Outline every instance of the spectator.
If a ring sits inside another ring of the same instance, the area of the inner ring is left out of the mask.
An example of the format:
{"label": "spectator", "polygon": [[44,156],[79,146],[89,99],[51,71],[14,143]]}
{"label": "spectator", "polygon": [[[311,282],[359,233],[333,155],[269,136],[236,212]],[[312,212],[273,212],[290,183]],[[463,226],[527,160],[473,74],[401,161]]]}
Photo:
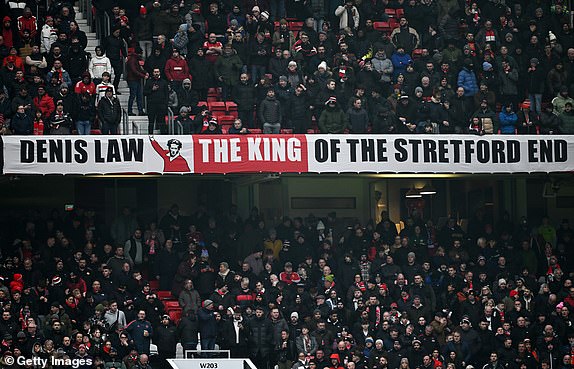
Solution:
{"label": "spectator", "polygon": [[165,117],[167,113],[168,95],[168,84],[161,76],[160,68],[154,68],[153,71],[152,77],[147,80],[144,89],[144,94],[147,98],[147,113],[149,122],[148,129],[148,134],[153,134],[154,131],[157,125],[162,133],[167,133],[167,127],[165,123]]}
{"label": "spectator", "polygon": [[33,123],[33,119],[26,111],[25,106],[20,104],[17,108],[17,110],[10,122],[10,126],[12,131],[15,135],[32,135],[34,126]]}
{"label": "spectator", "polygon": [[149,355],[150,349],[150,342],[154,332],[153,328],[150,322],[146,320],[146,314],[145,310],[139,310],[137,313],[137,318],[129,323],[125,328],[125,330],[130,336],[136,348],[137,352],[144,354]]}
{"label": "spectator", "polygon": [[348,120],[345,114],[338,105],[337,98],[333,96],[328,99],[325,104],[326,108],[323,110],[319,119],[319,128],[321,131],[321,133],[343,133],[344,129],[348,126]]}
{"label": "spectator", "polygon": [[114,90],[111,86],[106,89],[105,96],[98,102],[97,111],[97,115],[99,120],[101,124],[101,128],[102,134],[117,134],[117,129],[119,124],[121,120],[121,107],[118,99],[114,95]]}
{"label": "spectator", "polygon": [[[201,349],[204,350],[215,350],[215,345],[217,333],[217,327],[216,316],[217,312],[213,311],[214,309],[214,305],[213,301],[207,299],[203,302],[203,306],[198,311],[199,329],[200,333]],[[202,354],[206,357],[212,356],[209,353],[207,354]]]}
{"label": "spectator", "polygon": [[92,122],[96,119],[96,111],[93,100],[94,100],[90,94],[86,92],[80,94],[77,118],[75,124],[76,129],[79,135],[89,135],[91,131]]}
{"label": "spectator", "polygon": [[353,0],[346,0],[344,5],[339,5],[335,11],[335,15],[339,18],[339,27],[341,30],[346,28],[350,28],[351,30],[355,30],[359,28],[360,16],[359,12],[356,6],[354,5]]}
{"label": "spectator", "polygon": [[276,134],[280,133],[282,118],[281,105],[279,101],[275,98],[275,90],[272,88],[268,88],[266,98],[260,103],[259,110],[259,118],[262,123],[264,133],[269,134]]}
{"label": "spectator", "polygon": [[108,37],[104,40],[103,45],[103,50],[110,61],[114,74],[113,85],[116,92],[115,95],[119,94],[118,88],[122,73],[124,73],[123,68],[123,59],[127,57],[128,54],[124,39],[120,37],[121,28],[116,27]]}
{"label": "spectator", "polygon": [[567,101],[564,107],[564,111],[560,114],[558,116],[560,120],[559,129],[562,134],[574,134],[574,117],[573,104]]}
{"label": "spectator", "polygon": [[128,110],[128,115],[135,115],[133,112],[133,102],[136,101],[139,115],[141,116],[145,114],[143,100],[143,87],[144,81],[150,76],[143,67],[144,61],[142,56],[143,50],[140,48],[136,48],[134,53],[129,54],[126,65],[126,77],[130,91],[127,110]]}

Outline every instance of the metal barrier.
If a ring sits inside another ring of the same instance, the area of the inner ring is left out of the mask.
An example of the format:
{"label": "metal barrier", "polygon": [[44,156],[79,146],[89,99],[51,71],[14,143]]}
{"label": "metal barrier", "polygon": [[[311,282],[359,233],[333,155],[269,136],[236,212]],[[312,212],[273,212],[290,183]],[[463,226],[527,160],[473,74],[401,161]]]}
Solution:
{"label": "metal barrier", "polygon": [[[184,358],[187,359],[194,357],[192,355],[197,353],[197,357],[198,356],[204,353],[217,354],[225,354],[227,359],[231,359],[231,355],[230,350],[216,350],[218,349],[210,350],[203,350],[199,349],[201,350],[185,350],[184,353]],[[188,354],[193,354],[191,355]]]}
{"label": "metal barrier", "polygon": [[172,135],[173,135],[175,131],[174,128],[174,113],[173,111],[169,106],[167,110],[168,124],[168,133]]}
{"label": "metal barrier", "polygon": [[183,133],[183,126],[180,121],[174,123],[178,124],[177,125],[177,135],[182,135]]}
{"label": "metal barrier", "polygon": [[139,129],[135,122],[132,121],[132,125],[131,123],[132,129],[132,134],[136,134],[135,135],[139,134]]}
{"label": "metal barrier", "polygon": [[128,129],[129,120],[129,116],[126,110],[127,109],[122,109],[122,134],[127,135],[129,134]]}

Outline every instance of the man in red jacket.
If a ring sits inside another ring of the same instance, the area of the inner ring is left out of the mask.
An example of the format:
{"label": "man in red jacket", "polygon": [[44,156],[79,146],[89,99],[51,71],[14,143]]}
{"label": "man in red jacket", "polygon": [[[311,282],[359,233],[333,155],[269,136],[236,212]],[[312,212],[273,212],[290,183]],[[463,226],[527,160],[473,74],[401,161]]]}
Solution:
{"label": "man in red jacket", "polygon": [[177,92],[181,89],[183,79],[191,78],[189,72],[187,61],[179,54],[179,50],[173,49],[171,58],[167,60],[164,70],[164,72],[173,90]]}
{"label": "man in red jacket", "polygon": [[149,78],[149,75],[144,68],[143,51],[138,45],[134,52],[129,55],[126,66],[127,72],[127,81],[130,91],[128,102],[128,115],[134,115],[132,108],[134,100],[136,100],[139,114],[142,117],[145,113],[143,107],[143,80]]}

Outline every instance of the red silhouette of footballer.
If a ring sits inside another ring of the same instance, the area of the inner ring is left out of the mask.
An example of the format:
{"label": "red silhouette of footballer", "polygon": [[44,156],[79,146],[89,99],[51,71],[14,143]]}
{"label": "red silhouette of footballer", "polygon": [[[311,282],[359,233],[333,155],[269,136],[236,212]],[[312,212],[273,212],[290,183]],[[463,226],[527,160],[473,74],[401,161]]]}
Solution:
{"label": "red silhouette of footballer", "polygon": [[172,139],[168,140],[167,145],[167,149],[163,149],[159,143],[155,140],[153,136],[150,136],[149,138],[153,147],[157,153],[161,156],[164,162],[164,172],[190,172],[190,169],[186,159],[183,157],[181,155],[182,142],[177,139]]}

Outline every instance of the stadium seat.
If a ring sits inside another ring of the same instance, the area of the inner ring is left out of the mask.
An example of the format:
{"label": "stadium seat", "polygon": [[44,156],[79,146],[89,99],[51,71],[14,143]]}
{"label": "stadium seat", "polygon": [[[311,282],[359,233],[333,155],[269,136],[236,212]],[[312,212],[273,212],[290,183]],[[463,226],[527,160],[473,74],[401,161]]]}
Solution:
{"label": "stadium seat", "polygon": [[396,28],[398,28],[400,26],[399,22],[395,19],[394,18],[390,18],[389,21],[390,28],[393,30]]}
{"label": "stadium seat", "polygon": [[386,10],[385,8],[385,14],[390,17],[396,17],[396,10],[391,8],[387,8]]}
{"label": "stadium seat", "polygon": [[412,58],[415,60],[420,58],[422,54],[422,49],[414,49],[412,52]]}
{"label": "stadium seat", "polygon": [[282,134],[293,134],[293,129],[281,129],[280,132]]}
{"label": "stadium seat", "polygon": [[167,311],[174,309],[181,309],[181,308],[178,301],[166,300],[163,302],[166,312]]}
{"label": "stadium seat", "polygon": [[222,126],[221,129],[222,134],[227,134],[228,132],[228,127],[224,126]]}
{"label": "stadium seat", "polygon": [[226,111],[230,112],[232,111],[236,111],[238,110],[236,102],[228,101],[224,104],[226,104]]}
{"label": "stadium seat", "polygon": [[159,299],[163,301],[166,300],[174,300],[174,298],[171,292],[172,291],[163,291],[159,290],[161,291],[157,291],[157,295]]}
{"label": "stadium seat", "polygon": [[216,118],[220,119],[227,114],[226,113],[225,111],[213,110],[210,109],[210,112],[211,110],[213,116],[218,117]]}
{"label": "stadium seat", "polygon": [[300,31],[302,28],[304,23],[303,22],[299,22],[295,21],[293,22],[289,22],[289,29],[292,31]]}
{"label": "stadium seat", "polygon": [[261,129],[253,128],[254,129],[249,129],[249,131],[253,134],[262,134],[262,130]]}
{"label": "stadium seat", "polygon": [[224,115],[220,117],[219,118],[220,125],[225,126],[232,126],[235,119],[235,117],[231,115]]}
{"label": "stadium seat", "polygon": [[198,107],[204,106],[208,106],[208,102],[206,101],[199,101],[198,103]]}
{"label": "stadium seat", "polygon": [[378,31],[382,31],[387,32],[391,30],[391,28],[389,22],[374,22],[373,24],[373,28]]}
{"label": "stadium seat", "polygon": [[225,112],[226,110],[226,103],[217,101],[218,102],[208,102],[208,107],[210,111],[214,112],[216,111],[221,112]]}
{"label": "stadium seat", "polygon": [[170,320],[175,324],[177,325],[181,319],[182,315],[182,310],[180,309],[175,309],[177,310],[172,310],[168,311],[168,315],[170,316]]}
{"label": "stadium seat", "polygon": [[397,9],[396,10],[396,18],[399,19],[403,16],[404,16],[405,12],[404,9],[400,8],[399,8]]}

